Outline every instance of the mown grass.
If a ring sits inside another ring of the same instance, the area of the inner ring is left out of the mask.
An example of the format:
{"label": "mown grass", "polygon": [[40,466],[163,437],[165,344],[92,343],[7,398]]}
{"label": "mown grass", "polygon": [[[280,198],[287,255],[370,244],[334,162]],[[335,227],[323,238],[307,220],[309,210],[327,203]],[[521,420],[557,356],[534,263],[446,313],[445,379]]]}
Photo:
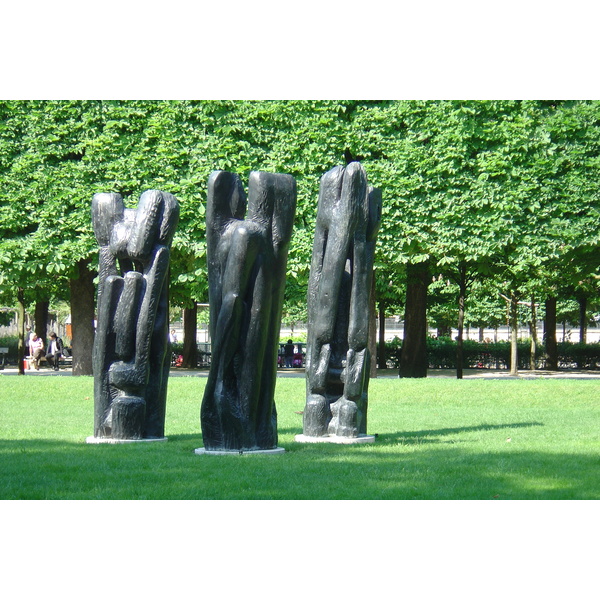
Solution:
{"label": "mown grass", "polygon": [[350,446],[295,443],[294,436],[302,431],[305,381],[301,378],[280,378],[277,384],[276,401],[279,419],[279,444],[287,453],[278,455],[195,456],[194,449],[203,446],[198,412],[206,379],[199,377],[172,377],[169,383],[166,427],[167,443],[118,445],[87,445],[84,439],[93,433],[93,379],[85,377],[0,377],[0,499],[498,499],[600,499],[600,382],[592,380],[460,380],[441,378],[406,380],[380,378],[371,381],[368,432],[378,434],[375,444]]}

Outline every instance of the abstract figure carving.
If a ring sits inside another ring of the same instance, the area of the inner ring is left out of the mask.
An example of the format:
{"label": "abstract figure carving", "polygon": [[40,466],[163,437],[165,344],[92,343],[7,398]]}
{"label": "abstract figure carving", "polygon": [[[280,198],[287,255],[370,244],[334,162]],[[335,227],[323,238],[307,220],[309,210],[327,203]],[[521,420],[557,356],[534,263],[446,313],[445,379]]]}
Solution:
{"label": "abstract figure carving", "polygon": [[212,342],[211,367],[201,407],[201,425],[205,451],[247,451],[275,449],[277,445],[277,420],[274,400],[279,336],[289,242],[291,237],[296,204],[296,184],[293,176],[260,172],[250,172],[248,191],[248,214],[245,220],[246,198],[239,176],[218,170],[209,177],[206,219],[210,314],[210,331]]}
{"label": "abstract figure carving", "polygon": [[335,167],[321,178],[316,226],[308,293],[308,330],[306,372],[307,382],[307,398],[303,420],[303,434],[310,437],[337,436],[356,438],[366,432],[370,354],[368,349],[369,311],[375,244],[381,216],[381,194],[379,189],[368,187],[366,174],[360,163],[354,162],[345,167]]}
{"label": "abstract figure carving", "polygon": [[179,203],[173,195],[154,190],[143,192],[137,209],[126,209],[120,194],[104,193],[94,195],[92,203],[92,223],[99,246],[99,278],[97,304],[97,328],[93,355],[95,412],[94,439],[134,440],[163,438],[167,387],[170,359],[168,355],[168,278],[171,244],[179,218]]}

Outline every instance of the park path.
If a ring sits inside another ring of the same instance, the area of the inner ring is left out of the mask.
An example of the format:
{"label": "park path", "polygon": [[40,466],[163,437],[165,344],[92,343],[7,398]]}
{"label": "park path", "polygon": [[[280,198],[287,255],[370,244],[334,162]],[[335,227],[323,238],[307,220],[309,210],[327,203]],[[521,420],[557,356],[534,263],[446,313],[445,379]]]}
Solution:
{"label": "park path", "polygon": [[[584,370],[566,369],[558,371],[538,370],[534,371],[524,370],[519,371],[518,379],[600,379],[600,370]],[[511,376],[508,370],[482,369],[464,369],[463,374],[463,379],[517,379],[517,377]],[[173,368],[170,372],[170,377],[208,377],[208,369],[191,369]],[[56,372],[48,368],[42,367],[39,371],[31,370],[26,371],[26,376],[62,376],[73,375],[70,367]],[[303,368],[295,368],[289,369],[279,368],[277,377],[305,378],[305,372]],[[456,371],[452,369],[429,369],[428,378],[456,378]],[[398,378],[398,371],[393,369],[378,370],[377,378]],[[0,377],[4,375],[18,375],[18,367],[5,367],[0,373]]]}

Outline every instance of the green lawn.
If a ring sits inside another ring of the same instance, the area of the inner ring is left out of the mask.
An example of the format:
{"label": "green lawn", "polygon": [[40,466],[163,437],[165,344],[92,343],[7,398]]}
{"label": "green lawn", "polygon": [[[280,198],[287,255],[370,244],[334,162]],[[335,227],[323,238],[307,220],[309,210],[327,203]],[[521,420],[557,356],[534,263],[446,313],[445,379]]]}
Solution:
{"label": "green lawn", "polygon": [[552,379],[518,380],[459,380],[444,378],[409,380],[382,378],[371,380],[367,432],[378,436],[373,445],[298,444],[293,437],[301,432],[305,385],[302,378],[278,378],[276,397],[279,422],[279,444],[287,453],[278,455],[196,456],[193,449],[203,446],[199,420],[200,403],[206,379],[197,377],[172,377],[169,382],[165,444],[87,445],[84,439],[93,433],[93,379],[85,377],[32,377],[0,376],[0,499],[496,499],[600,499],[600,381],[588,380]]}

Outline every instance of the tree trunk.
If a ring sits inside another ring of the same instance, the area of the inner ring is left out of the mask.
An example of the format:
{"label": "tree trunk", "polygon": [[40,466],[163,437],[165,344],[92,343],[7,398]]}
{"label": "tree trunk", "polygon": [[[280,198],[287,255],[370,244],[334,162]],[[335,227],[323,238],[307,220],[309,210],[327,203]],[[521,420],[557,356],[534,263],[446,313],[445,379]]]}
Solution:
{"label": "tree trunk", "polygon": [[404,326],[404,337],[401,354],[399,376],[405,378],[419,378],[427,376],[428,362],[426,341],[427,337],[427,320],[426,315],[427,305],[427,290],[430,278],[428,264],[424,263],[413,264],[409,263],[407,267],[407,285]]}
{"label": "tree trunk", "polygon": [[587,320],[586,316],[587,312],[587,297],[583,296],[583,297],[578,298],[579,308],[579,339],[580,343],[587,343]]}
{"label": "tree trunk", "polygon": [[48,340],[47,335],[47,330],[49,307],[49,300],[43,300],[41,301],[37,301],[35,305],[34,320],[34,331],[37,333],[38,337],[42,339],[46,345]]}
{"label": "tree trunk", "polygon": [[73,375],[93,375],[93,366],[92,359],[95,331],[94,327],[95,309],[95,290],[94,281],[95,273],[90,270],[90,259],[86,259],[78,261],[78,277],[70,280],[70,301],[72,332],[72,339]]}
{"label": "tree trunk", "polygon": [[188,368],[196,368],[198,363],[197,332],[197,304],[194,303],[193,307],[183,309],[183,327],[184,331],[183,348],[183,362],[182,366]]}
{"label": "tree trunk", "polygon": [[531,341],[530,364],[530,370],[535,371],[536,367],[537,341],[538,343],[537,334],[537,312],[535,302],[535,298],[532,294],[531,303],[531,318],[530,327]]}
{"label": "tree trunk", "polygon": [[463,379],[463,373],[464,349],[463,338],[464,326],[465,302],[467,289],[466,278],[466,265],[462,262],[459,269],[459,286],[458,309],[458,322],[457,327],[458,331],[457,340],[456,369],[457,379]]}
{"label": "tree trunk", "polygon": [[371,283],[371,292],[369,300],[369,320],[368,343],[370,358],[370,378],[377,378],[377,318],[376,299],[375,278],[373,275]]}
{"label": "tree trunk", "polygon": [[379,369],[387,369],[385,339],[385,301],[381,300],[379,302]]}
{"label": "tree trunk", "polygon": [[513,376],[518,376],[518,347],[517,343],[518,327],[518,297],[513,293],[511,293],[510,302],[510,321],[511,343],[511,352],[510,375]]}
{"label": "tree trunk", "polygon": [[17,296],[18,308],[17,312],[18,316],[18,331],[17,354],[19,375],[25,375],[24,362],[24,358],[28,353],[28,347],[24,340],[25,334],[25,306],[24,291],[22,287],[17,290]]}
{"label": "tree trunk", "polygon": [[545,304],[545,319],[544,323],[545,333],[546,367],[550,370],[558,370],[558,350],[556,334],[556,328],[557,324],[556,317],[557,300],[556,297],[551,297],[546,299]]}

